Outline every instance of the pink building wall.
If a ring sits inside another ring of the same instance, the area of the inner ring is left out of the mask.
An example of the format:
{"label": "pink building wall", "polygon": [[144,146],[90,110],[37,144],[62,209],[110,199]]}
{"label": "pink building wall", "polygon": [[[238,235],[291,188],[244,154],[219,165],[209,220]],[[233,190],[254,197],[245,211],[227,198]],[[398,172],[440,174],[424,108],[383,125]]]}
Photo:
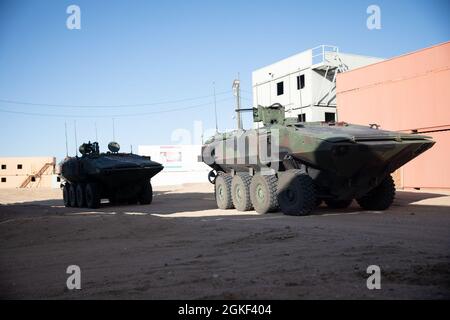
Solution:
{"label": "pink building wall", "polygon": [[448,167],[450,160],[450,41],[432,47],[340,74],[337,78],[337,94],[338,116],[339,121],[361,124],[377,123],[384,129],[408,132],[414,130],[432,137],[436,142],[435,146],[402,168],[400,174],[401,187],[408,188],[427,188],[450,189],[450,171]]}

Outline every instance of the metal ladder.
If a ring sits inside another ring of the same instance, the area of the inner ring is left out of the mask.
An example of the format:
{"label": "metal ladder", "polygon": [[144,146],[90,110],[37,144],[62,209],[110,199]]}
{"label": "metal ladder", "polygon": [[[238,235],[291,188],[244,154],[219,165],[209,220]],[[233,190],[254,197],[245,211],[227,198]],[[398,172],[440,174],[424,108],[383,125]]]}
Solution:
{"label": "metal ladder", "polygon": [[25,180],[20,186],[20,188],[26,188],[29,184],[31,181],[33,177],[37,179],[40,179],[43,174],[47,171],[47,169],[54,165],[52,164],[54,163],[45,163],[43,167],[39,170],[39,172],[34,175],[32,175],[28,176]]}
{"label": "metal ladder", "polygon": [[337,52],[334,56],[335,61],[337,61],[337,65],[334,73],[332,83],[330,86],[328,94],[327,93],[328,99],[327,105],[328,107],[331,102],[332,98],[331,96],[331,92],[336,89],[336,82],[337,74],[345,72],[349,70],[348,66],[343,62],[338,53]]}

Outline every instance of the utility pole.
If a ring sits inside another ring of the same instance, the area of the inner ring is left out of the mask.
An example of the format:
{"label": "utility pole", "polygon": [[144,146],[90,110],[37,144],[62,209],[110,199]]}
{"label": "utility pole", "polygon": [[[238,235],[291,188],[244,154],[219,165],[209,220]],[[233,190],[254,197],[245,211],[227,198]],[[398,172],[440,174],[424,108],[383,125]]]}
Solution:
{"label": "utility pole", "polygon": [[242,129],[242,123],[240,111],[240,83],[239,76],[238,74],[238,79],[235,79],[232,86],[233,92],[236,98],[236,111],[237,127],[238,129]]}

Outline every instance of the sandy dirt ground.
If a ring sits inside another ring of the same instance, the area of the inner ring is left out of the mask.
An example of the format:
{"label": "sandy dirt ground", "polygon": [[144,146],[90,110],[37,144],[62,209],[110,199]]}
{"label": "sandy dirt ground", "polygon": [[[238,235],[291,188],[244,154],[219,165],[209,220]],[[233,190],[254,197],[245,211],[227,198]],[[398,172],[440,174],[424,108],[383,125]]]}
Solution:
{"label": "sandy dirt ground", "polygon": [[[322,206],[313,215],[304,217],[289,217],[278,213],[259,215],[252,211],[247,213],[216,209],[212,187],[209,183],[177,187],[160,187],[156,189],[153,204],[149,206],[111,206],[106,203],[99,210],[64,208],[59,190],[0,190],[0,298],[31,299],[223,299],[450,299],[450,193],[399,192],[392,208],[386,212],[361,211],[356,204],[346,210],[332,210]],[[66,267],[77,264],[81,269],[81,290],[67,290],[66,285]],[[368,290],[366,284],[368,265],[378,265],[381,269],[381,290]]]}

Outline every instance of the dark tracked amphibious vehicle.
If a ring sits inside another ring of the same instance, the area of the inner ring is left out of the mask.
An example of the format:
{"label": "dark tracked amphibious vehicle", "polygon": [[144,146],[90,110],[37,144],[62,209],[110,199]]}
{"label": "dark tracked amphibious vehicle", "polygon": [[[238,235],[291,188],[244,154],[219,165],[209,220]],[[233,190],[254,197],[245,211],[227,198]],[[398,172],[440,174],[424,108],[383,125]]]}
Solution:
{"label": "dark tracked amphibious vehicle", "polygon": [[66,181],[63,187],[63,196],[65,207],[81,207],[98,208],[100,205],[100,199],[107,198],[112,203],[126,202],[132,204],[139,202],[141,204],[150,204],[152,201],[152,187],[150,179],[162,170],[163,166],[156,162],[150,160],[150,157],[141,156],[130,153],[119,153],[119,145],[113,142],[108,145],[110,151],[105,153],[100,153],[99,146],[97,142],[81,144],[79,150],[82,155],[81,157],[69,157],[64,160],[61,165],[61,175]]}
{"label": "dark tracked amphibious vehicle", "polygon": [[395,194],[395,184],[390,174],[434,145],[429,137],[413,134],[379,130],[377,125],[364,126],[347,124],[343,122],[326,122],[308,123],[300,122],[295,118],[285,118],[285,108],[278,103],[269,107],[252,108],[254,121],[263,123],[258,129],[244,130],[240,129],[229,133],[215,135],[204,144],[202,151],[202,160],[213,169],[209,175],[209,181],[215,184],[215,195],[218,207],[224,209],[236,208],[241,211],[254,209],[261,214],[279,209],[284,213],[290,215],[305,215],[310,213],[324,201],[330,208],[346,208],[355,199],[362,208],[370,210],[385,210],[392,204]]}

